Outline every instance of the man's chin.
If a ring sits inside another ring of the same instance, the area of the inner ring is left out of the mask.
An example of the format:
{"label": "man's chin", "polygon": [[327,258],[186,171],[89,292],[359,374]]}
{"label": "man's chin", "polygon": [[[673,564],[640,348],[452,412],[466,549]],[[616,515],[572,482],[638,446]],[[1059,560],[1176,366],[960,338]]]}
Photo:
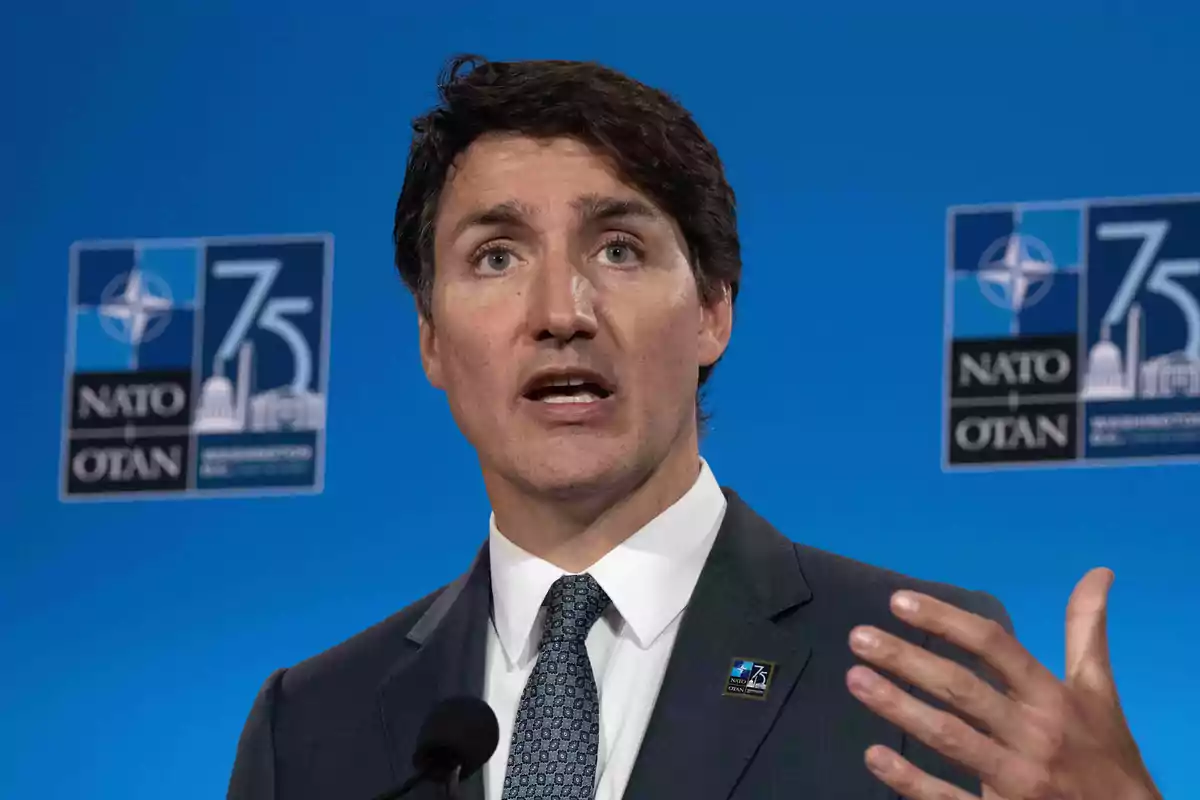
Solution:
{"label": "man's chin", "polygon": [[605,493],[605,489],[624,483],[624,471],[616,464],[593,461],[591,463],[549,464],[531,471],[525,476],[529,487],[539,494],[564,499],[591,496]]}
{"label": "man's chin", "polygon": [[520,482],[530,494],[566,501],[605,496],[613,492],[629,492],[638,481],[636,462],[628,453],[612,452],[597,441],[589,447],[566,447],[552,448],[532,456],[516,467]]}

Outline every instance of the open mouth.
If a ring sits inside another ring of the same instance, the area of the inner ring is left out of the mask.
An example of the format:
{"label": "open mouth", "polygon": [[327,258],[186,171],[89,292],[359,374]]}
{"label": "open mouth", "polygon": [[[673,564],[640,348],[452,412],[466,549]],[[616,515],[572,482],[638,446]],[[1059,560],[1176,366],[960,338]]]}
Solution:
{"label": "open mouth", "polygon": [[532,380],[523,394],[525,398],[532,401],[553,404],[588,403],[597,402],[609,397],[614,393],[611,385],[599,375],[581,373],[545,374]]}

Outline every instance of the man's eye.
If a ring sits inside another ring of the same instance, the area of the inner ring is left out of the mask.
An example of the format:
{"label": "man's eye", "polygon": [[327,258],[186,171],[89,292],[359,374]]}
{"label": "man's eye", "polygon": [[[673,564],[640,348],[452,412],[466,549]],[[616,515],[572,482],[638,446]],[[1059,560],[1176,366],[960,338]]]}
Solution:
{"label": "man's eye", "polygon": [[633,255],[630,249],[626,245],[620,244],[614,244],[606,246],[606,254],[609,260],[615,263],[623,263],[631,259]]}
{"label": "man's eye", "polygon": [[479,261],[479,266],[486,271],[497,272],[502,272],[508,269],[512,266],[512,253],[506,249],[498,248],[494,248],[483,253]]}
{"label": "man's eye", "polygon": [[603,259],[608,263],[618,266],[624,266],[636,263],[642,256],[642,252],[632,243],[618,240],[610,242],[603,248]]}

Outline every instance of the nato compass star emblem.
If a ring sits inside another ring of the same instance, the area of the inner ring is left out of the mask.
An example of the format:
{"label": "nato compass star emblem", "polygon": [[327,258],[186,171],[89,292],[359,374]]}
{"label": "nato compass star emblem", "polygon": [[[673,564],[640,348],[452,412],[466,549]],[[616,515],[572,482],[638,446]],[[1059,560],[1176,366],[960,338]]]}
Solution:
{"label": "nato compass star emblem", "polygon": [[1037,304],[1045,297],[1051,286],[1056,267],[1049,249],[1044,243],[1032,236],[1015,233],[993,243],[984,253],[980,261],[977,275],[982,293],[991,303],[1014,313]]}
{"label": "nato compass star emblem", "polygon": [[102,293],[99,309],[101,325],[109,335],[120,341],[136,346],[156,338],[168,324],[173,303],[170,289],[164,280],[156,275],[136,268],[112,280]]}

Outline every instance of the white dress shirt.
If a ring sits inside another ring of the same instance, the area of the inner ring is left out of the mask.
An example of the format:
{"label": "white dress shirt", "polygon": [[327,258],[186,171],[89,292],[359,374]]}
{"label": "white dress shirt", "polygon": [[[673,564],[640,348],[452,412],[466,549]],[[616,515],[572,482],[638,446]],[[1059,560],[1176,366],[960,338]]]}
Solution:
{"label": "white dress shirt", "polygon": [[[706,462],[702,458],[699,477],[689,492],[587,570],[610,597],[612,605],[591,631],[586,642],[600,697],[600,739],[597,769],[597,800],[618,800],[624,792],[658,694],[683,611],[688,602],[725,514],[726,500]],[[545,595],[555,580],[569,573],[519,548],[498,530],[492,514],[489,545],[494,614],[488,632],[484,697],[499,718],[499,746],[484,768],[485,800],[501,800],[512,733],[521,695],[534,666],[541,637]]]}

